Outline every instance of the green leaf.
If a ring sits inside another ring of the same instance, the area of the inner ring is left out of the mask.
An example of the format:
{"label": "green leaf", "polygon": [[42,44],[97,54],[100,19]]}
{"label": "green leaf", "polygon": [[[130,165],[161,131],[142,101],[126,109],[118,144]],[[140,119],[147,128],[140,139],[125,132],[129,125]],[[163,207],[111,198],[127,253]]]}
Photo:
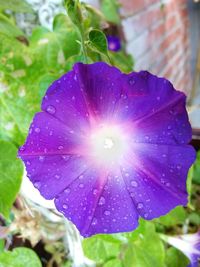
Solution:
{"label": "green leaf", "polygon": [[4,240],[0,239],[0,254],[4,249]]}
{"label": "green leaf", "polygon": [[153,223],[140,220],[140,225],[135,231],[128,233],[124,233],[108,235],[97,235],[83,240],[83,245],[84,251],[87,257],[93,260],[98,264],[102,264],[105,267],[120,266],[133,267],[163,267],[165,258],[164,247],[162,242],[159,236],[155,231],[155,227]]}
{"label": "green leaf", "polygon": [[119,252],[120,247],[120,243],[119,243],[112,242],[108,235],[108,239],[106,240],[104,239],[104,235],[97,235],[83,240],[83,245],[84,251],[86,256],[91,259],[97,261],[95,262],[102,263],[108,261],[108,260],[116,257],[116,256]]}
{"label": "green leaf", "polygon": [[109,50],[109,58],[110,56],[112,63],[113,61],[113,65],[118,66],[119,69],[120,67],[120,70],[126,73],[133,71],[134,63],[132,56],[128,55],[123,51],[115,52],[110,52]]}
{"label": "green leaf", "polygon": [[188,218],[189,218],[190,223],[194,224],[198,226],[200,225],[200,214],[194,212],[190,214],[189,214]]}
{"label": "green leaf", "polygon": [[[165,258],[164,247],[162,242],[159,236],[155,231],[155,227],[153,223],[142,220],[140,220],[140,225],[138,229],[134,232],[132,234],[133,236],[131,237],[131,232],[129,235],[130,241],[127,246],[127,249],[124,254],[123,265],[123,266],[146,267],[163,267],[164,265]],[[134,242],[132,240],[133,238]]]}
{"label": "green leaf", "polygon": [[166,267],[187,267],[189,263],[189,261],[185,255],[175,248],[173,247],[169,247],[171,248],[167,249],[166,256]]}
{"label": "green leaf", "polygon": [[6,251],[2,253],[0,253],[0,267],[42,267],[42,265],[37,255],[33,250],[26,248],[16,248],[12,251]]}
{"label": "green leaf", "polygon": [[46,91],[51,84],[58,78],[56,75],[51,74],[47,74],[43,76],[42,76],[39,83],[39,94],[41,98],[44,97],[44,96],[46,92]]}
{"label": "green leaf", "polygon": [[4,15],[0,13],[0,34],[3,34],[8,36],[12,38],[16,38],[15,37],[24,35],[22,31],[16,26],[13,23],[13,22]]}
{"label": "green leaf", "polygon": [[121,263],[120,259],[112,259],[108,261],[102,266],[105,267],[123,267],[122,263]]}
{"label": "green leaf", "polygon": [[80,5],[78,0],[65,0],[65,5],[67,12],[68,15],[73,23],[79,28],[81,27],[82,19],[81,10]]}
{"label": "green leaf", "polygon": [[197,152],[197,157],[195,162],[193,166],[194,166],[193,169],[194,167],[193,174],[193,182],[197,184],[200,184],[200,151]]}
{"label": "green leaf", "polygon": [[0,166],[0,213],[2,213],[7,219],[9,215],[9,211],[13,203],[20,188],[23,172],[23,166],[20,160],[16,158],[17,150],[17,148],[12,144],[8,142],[4,141],[0,141],[0,159],[1,157]]}
{"label": "green leaf", "polygon": [[39,27],[34,30],[30,40],[30,46],[32,50],[35,57],[40,58],[42,65],[52,72],[56,72],[56,70],[63,73],[66,61],[71,56],[79,54],[80,46],[77,41],[79,37],[74,27],[68,19],[66,15],[60,14],[54,18],[53,28],[53,32],[47,30],[43,27]]}
{"label": "green leaf", "polygon": [[31,7],[26,1],[22,0],[0,0],[0,9],[5,10],[10,10],[15,12],[24,13],[33,13],[33,9]]}
{"label": "green leaf", "polygon": [[185,209],[181,206],[178,206],[172,210],[166,215],[160,217],[160,218],[153,220],[156,222],[164,225],[168,227],[171,226],[173,226],[179,224],[183,224],[185,222],[186,218],[186,213]]}
{"label": "green leaf", "polygon": [[94,29],[89,32],[89,39],[90,43],[89,44],[91,49],[93,49],[93,50],[106,56],[107,56],[107,40],[105,35],[102,31],[95,29]]}
{"label": "green leaf", "polygon": [[120,19],[118,10],[119,6],[116,1],[117,0],[102,0],[101,5],[101,9],[107,21],[117,24],[121,23],[120,22]]}
{"label": "green leaf", "polygon": [[187,179],[187,184],[188,200],[188,207],[193,208],[191,202],[192,191],[192,187],[193,171],[193,166],[189,169]]}

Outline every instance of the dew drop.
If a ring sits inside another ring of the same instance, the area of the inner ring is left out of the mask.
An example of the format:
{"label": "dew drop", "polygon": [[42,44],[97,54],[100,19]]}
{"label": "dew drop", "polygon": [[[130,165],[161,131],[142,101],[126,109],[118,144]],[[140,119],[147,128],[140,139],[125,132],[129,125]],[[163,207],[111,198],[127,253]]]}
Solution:
{"label": "dew drop", "polygon": [[179,164],[176,166],[179,171],[181,169],[181,165]]}
{"label": "dew drop", "polygon": [[64,193],[69,194],[71,190],[68,188],[67,187],[64,191]]}
{"label": "dew drop", "polygon": [[56,180],[57,179],[60,179],[60,175],[55,175]]}
{"label": "dew drop", "polygon": [[38,128],[35,128],[35,132],[38,133],[40,132],[40,128],[36,127]]}
{"label": "dew drop", "polygon": [[96,225],[98,222],[99,221],[95,218],[93,218],[92,225]]}
{"label": "dew drop", "polygon": [[107,210],[103,213],[107,216],[111,215],[110,214],[110,211]]}
{"label": "dew drop", "polygon": [[60,145],[59,147],[58,145],[58,150],[62,150],[64,147]]}
{"label": "dew drop", "polygon": [[80,183],[82,184],[79,184],[79,187],[82,188],[84,187],[84,184]]}
{"label": "dew drop", "polygon": [[29,165],[31,164],[30,161],[27,161],[26,164]]}
{"label": "dew drop", "polygon": [[139,184],[135,181],[131,181],[131,186],[133,187],[137,187],[138,185]]}
{"label": "dew drop", "polygon": [[64,203],[62,207],[64,208],[62,209],[67,209],[69,207],[65,204]]}
{"label": "dew drop", "polygon": [[135,83],[135,81],[133,77],[132,76],[129,80],[129,84],[132,85],[136,84]]}
{"label": "dew drop", "polygon": [[54,106],[51,105],[47,106],[47,107],[46,111],[51,114],[55,114],[56,110],[56,108]]}
{"label": "dew drop", "polygon": [[41,182],[35,182],[34,185],[38,190],[41,186]]}
{"label": "dew drop", "polygon": [[99,190],[95,189],[93,191],[93,195],[97,195],[98,191]]}
{"label": "dew drop", "polygon": [[141,202],[137,204],[137,209],[142,209],[144,205],[143,206],[143,202],[142,204]]}
{"label": "dew drop", "polygon": [[53,131],[50,131],[49,134],[51,137],[53,135]]}
{"label": "dew drop", "polygon": [[144,218],[147,218],[148,217],[148,213],[145,213],[144,216]]}
{"label": "dew drop", "polygon": [[100,205],[104,205],[105,203],[105,198],[104,197],[100,197],[99,204]]}
{"label": "dew drop", "polygon": [[162,177],[160,180],[163,185],[165,182],[165,181]]}
{"label": "dew drop", "polygon": [[42,162],[44,161],[45,157],[43,156],[39,156],[39,161]]}

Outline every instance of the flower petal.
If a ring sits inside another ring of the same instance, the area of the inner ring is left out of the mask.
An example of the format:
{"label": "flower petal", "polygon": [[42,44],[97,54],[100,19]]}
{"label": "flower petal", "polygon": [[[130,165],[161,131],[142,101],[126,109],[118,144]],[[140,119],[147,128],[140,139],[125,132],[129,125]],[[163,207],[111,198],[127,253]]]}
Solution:
{"label": "flower petal", "polygon": [[61,192],[71,183],[81,175],[87,170],[88,166],[84,159],[81,157],[73,155],[72,156],[66,155],[57,155],[37,156],[23,155],[22,157],[26,166],[27,173],[27,177],[31,180],[34,186],[40,191],[41,195],[48,199],[53,199]]}
{"label": "flower petal", "polygon": [[93,64],[85,65],[81,63],[74,64],[74,72],[75,72],[80,85],[80,87],[88,103],[90,103],[90,107],[92,115],[102,120],[106,119],[107,120],[113,117],[113,113],[115,108],[116,103],[120,98],[122,89],[121,82],[122,75],[119,69],[110,66],[102,62],[98,62]]}
{"label": "flower petal", "polygon": [[98,175],[95,169],[93,170],[89,169],[81,178],[74,181],[65,191],[61,193],[55,201],[56,208],[60,211],[75,224],[84,237],[99,233],[113,233],[117,232],[130,231],[136,228],[138,224],[138,214],[134,205],[129,195],[123,180],[119,175],[119,177],[111,175],[107,177],[103,174]]}
{"label": "flower petal", "polygon": [[81,131],[83,127],[88,127],[88,104],[82,93],[79,82],[76,75],[75,71],[70,71],[52,84],[49,88],[42,102],[42,110],[48,113],[52,116],[57,118],[73,130],[79,130]]}
{"label": "flower petal", "polygon": [[84,134],[80,132],[76,132],[72,130],[59,120],[55,117],[52,116],[47,113],[42,112],[36,114],[30,127],[28,136],[25,145],[20,148],[19,153],[20,156],[25,155],[44,155],[48,154],[52,155],[73,154],[81,154],[81,149],[83,149],[84,143]]}
{"label": "flower petal", "polygon": [[140,215],[146,219],[152,219],[165,214],[178,205],[186,205],[187,203],[186,180],[188,171],[195,158],[195,152],[193,148],[187,145],[183,146],[171,146],[147,144],[134,144],[132,147],[132,152],[127,159],[122,167],[122,173],[127,185],[127,188],[135,204]]}
{"label": "flower petal", "polygon": [[186,98],[184,94],[175,90],[170,82],[163,78],[159,78],[147,72],[142,71],[138,73],[134,72],[128,75],[124,75],[124,83],[123,88],[125,88],[124,93],[121,98],[116,107],[116,118],[119,120],[129,124],[135,139],[135,142],[149,143],[164,144],[187,144],[191,139],[191,127],[188,120],[188,116],[185,107],[185,100]]}

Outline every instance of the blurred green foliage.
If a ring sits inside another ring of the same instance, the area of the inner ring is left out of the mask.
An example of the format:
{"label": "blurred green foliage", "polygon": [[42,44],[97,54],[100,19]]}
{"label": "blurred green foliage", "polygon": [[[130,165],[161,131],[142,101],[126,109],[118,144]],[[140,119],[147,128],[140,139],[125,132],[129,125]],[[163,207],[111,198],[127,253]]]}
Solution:
{"label": "blurred green foliage", "polygon": [[0,267],[42,267],[41,263],[38,257],[34,251],[30,249],[20,247],[22,248],[15,248],[12,252],[8,251],[3,251],[5,252],[0,253]]}
{"label": "blurred green foliage", "polygon": [[16,159],[17,148],[12,144],[8,142],[4,141],[0,141],[0,195],[0,213],[4,215],[7,219],[9,216],[9,212],[12,205],[20,188],[23,172],[23,167],[22,162],[18,159]]}

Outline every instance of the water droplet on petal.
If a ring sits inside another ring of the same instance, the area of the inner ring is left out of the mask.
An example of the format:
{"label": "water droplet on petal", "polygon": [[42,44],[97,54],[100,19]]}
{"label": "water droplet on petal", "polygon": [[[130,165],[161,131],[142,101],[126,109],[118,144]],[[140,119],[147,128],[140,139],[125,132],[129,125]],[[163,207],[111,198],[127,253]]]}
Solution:
{"label": "water droplet on petal", "polygon": [[69,194],[71,190],[69,189],[71,188],[66,188],[64,191],[64,193]]}
{"label": "water droplet on petal", "polygon": [[57,179],[60,179],[60,175],[55,175],[56,180]]}
{"label": "water droplet on petal", "polygon": [[79,179],[82,180],[84,176],[82,174],[81,176],[80,174]]}
{"label": "water droplet on petal", "polygon": [[144,205],[143,206],[143,202],[142,204],[141,202],[137,204],[137,209],[142,209]]}
{"label": "water droplet on petal", "polygon": [[62,154],[62,159],[66,161],[69,159],[69,156],[63,155]]}
{"label": "water droplet on petal", "polygon": [[62,207],[64,208],[62,209],[67,209],[69,207],[65,204],[64,203]]}
{"label": "water droplet on petal", "polygon": [[92,223],[92,225],[96,225],[98,222],[99,221],[95,218],[93,218]]}
{"label": "water droplet on petal", "polygon": [[35,182],[34,185],[38,190],[41,186],[41,182]]}
{"label": "water droplet on petal", "polygon": [[93,195],[97,195],[98,191],[99,190],[95,189],[93,191]]}
{"label": "water droplet on petal", "polygon": [[144,216],[144,218],[147,218],[148,217],[148,213],[145,213]]}
{"label": "water droplet on petal", "polygon": [[129,84],[132,85],[136,84],[135,83],[135,81],[133,77],[132,76],[129,80]]}
{"label": "water droplet on petal", "polygon": [[105,198],[104,197],[100,197],[99,204],[100,205],[104,205],[105,203]]}
{"label": "water droplet on petal", "polygon": [[79,187],[82,188],[84,187],[84,184],[80,183],[82,184],[79,184]]}
{"label": "water droplet on petal", "polygon": [[181,165],[179,163],[176,167],[178,167],[176,168],[180,170],[181,169]]}
{"label": "water droplet on petal", "polygon": [[42,162],[44,161],[45,157],[43,156],[39,156],[39,161]]}
{"label": "water droplet on petal", "polygon": [[136,187],[138,186],[138,183],[135,181],[131,181],[131,186]]}
{"label": "water droplet on petal", "polygon": [[108,216],[110,215],[110,211],[106,211],[108,210],[104,211],[104,213],[107,217]]}
{"label": "water droplet on petal", "polygon": [[59,147],[58,145],[58,150],[62,150],[64,147],[60,145]]}
{"label": "water droplet on petal", "polygon": [[55,114],[56,110],[56,108],[54,106],[51,105],[47,106],[47,107],[46,111],[51,114]]}
{"label": "water droplet on petal", "polygon": [[35,132],[38,133],[40,132],[40,128],[36,127],[38,128],[35,128]]}

